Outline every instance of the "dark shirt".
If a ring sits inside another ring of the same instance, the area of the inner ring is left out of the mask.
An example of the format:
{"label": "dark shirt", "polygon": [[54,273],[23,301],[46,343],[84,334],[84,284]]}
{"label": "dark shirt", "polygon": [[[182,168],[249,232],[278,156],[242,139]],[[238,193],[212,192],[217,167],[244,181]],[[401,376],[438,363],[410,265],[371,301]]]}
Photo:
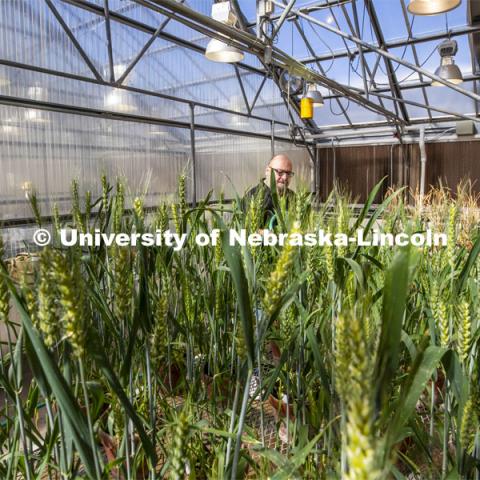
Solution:
{"label": "dark shirt", "polygon": [[[262,208],[264,213],[263,224],[266,228],[270,221],[275,214],[275,209],[273,201],[271,189],[266,184],[263,178],[259,183],[248,190],[243,198],[243,208],[245,212],[247,211],[249,202],[255,197],[261,188],[263,192],[263,199]],[[295,195],[293,191],[287,188],[287,208],[288,206],[288,201]]]}

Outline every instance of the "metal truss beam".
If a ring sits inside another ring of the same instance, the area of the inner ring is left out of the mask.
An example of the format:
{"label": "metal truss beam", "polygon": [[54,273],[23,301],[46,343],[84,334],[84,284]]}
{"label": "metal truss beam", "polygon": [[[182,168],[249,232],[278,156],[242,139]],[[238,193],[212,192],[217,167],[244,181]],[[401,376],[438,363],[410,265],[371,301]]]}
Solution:
{"label": "metal truss beam", "polygon": [[[445,39],[449,35],[452,37],[461,36],[480,31],[480,25],[475,26],[465,26],[452,28],[447,34],[445,30],[428,34],[405,38],[386,42],[385,47],[387,49],[391,49],[433,41],[437,41]],[[324,54],[307,57],[299,60],[306,65],[316,62],[314,61],[326,61],[341,58],[347,58],[353,55],[359,55],[359,49],[348,50],[346,49]],[[374,49],[363,45],[363,50],[364,54],[374,52]]]}
{"label": "metal truss beam", "polygon": [[113,83],[115,80],[115,76],[113,58],[113,50],[111,34],[110,13],[109,5],[108,0],[104,0],[104,7],[105,25],[105,29],[107,41],[107,48],[109,65],[110,81]]}
{"label": "metal truss beam", "polygon": [[[364,94],[368,99],[368,88],[365,81],[366,79],[366,74],[368,73],[372,85],[375,87],[375,69],[373,73],[372,73],[367,62],[362,62],[363,69],[364,89]],[[344,4],[341,4],[340,7],[347,22],[351,32],[354,35],[357,30],[359,32],[360,30],[357,19],[357,23],[356,27],[353,26],[347,11]],[[340,29],[340,26],[334,11],[330,5],[329,11],[338,29]],[[341,38],[344,44],[347,51],[350,51],[349,47],[345,39]],[[383,109],[385,107],[382,99],[378,100]],[[349,59],[353,59],[353,55],[349,55]],[[398,115],[398,109],[396,108],[395,114]],[[400,134],[399,128],[397,124],[397,130]],[[314,29],[315,27],[310,24],[311,28]],[[352,4],[353,8],[356,4]],[[362,58],[364,58],[363,55],[362,53]],[[356,12],[356,9],[353,10]]]}
{"label": "metal truss beam", "polygon": [[[220,112],[266,122],[270,122],[271,119],[224,108],[167,95],[155,92],[152,92],[133,87],[121,86],[117,88],[136,93],[148,95],[185,104],[193,104],[199,107],[211,110],[212,114],[216,112]],[[25,64],[4,60],[0,60],[0,65],[5,65],[9,67],[35,71],[41,73],[62,77],[89,83],[92,83],[104,86],[111,86],[103,82],[98,82],[91,78],[78,75],[65,73]],[[408,100],[403,103],[424,108],[429,108],[433,111],[450,114],[451,116],[450,120],[454,120],[454,117],[472,119],[471,117],[456,112],[452,112],[434,107],[428,107],[419,103]],[[371,90],[370,93],[379,97],[392,99],[381,92],[390,92],[389,88]],[[418,82],[403,87],[403,90],[415,89],[430,85],[425,82]],[[464,78],[464,82],[474,81],[478,80],[479,76],[470,75]],[[363,125],[349,123],[350,127],[355,128],[359,128]],[[287,127],[288,123],[277,121],[275,124]],[[340,98],[338,95],[325,96],[326,99]],[[357,93],[363,93],[360,89]],[[183,116],[178,118],[184,118]]]}
{"label": "metal truss beam", "polygon": [[[360,26],[359,25],[358,14],[356,6],[356,0],[352,0],[352,9],[354,17],[354,28],[351,23],[348,12],[343,4],[341,8],[344,15],[348,23],[350,29],[352,33],[356,35],[361,36]],[[359,47],[359,52],[360,60],[362,68],[362,78],[364,85],[364,90],[366,93],[367,99],[368,97],[367,70],[368,65],[366,62],[363,51],[362,47]],[[374,77],[370,79],[374,82]],[[398,109],[397,112],[398,115]]]}
{"label": "metal truss beam", "polygon": [[[118,85],[122,84],[125,79],[132,70],[144,55],[150,47],[154,41],[164,29],[172,19],[168,18],[161,23],[155,32],[151,35],[150,39],[149,39],[131,62],[125,71],[121,76],[116,82]],[[186,0],[178,0],[182,3]],[[106,14],[106,21],[107,19],[107,12]]]}
{"label": "metal truss beam", "polygon": [[[303,14],[297,10],[292,10],[301,17],[327,30],[353,42],[362,47],[369,48],[383,57],[389,59],[429,78],[447,87],[475,100],[480,100],[480,96],[464,89],[455,84],[451,83],[436,75],[407,61],[400,58],[381,48],[375,46],[355,36],[354,36],[335,28],[328,24],[308,15]],[[281,3],[276,0],[272,0],[274,4],[283,7]]]}
{"label": "metal truss beam", "polygon": [[[300,25],[297,19],[293,20],[297,30],[302,38],[309,52],[313,54],[314,50]],[[338,97],[334,99],[341,110],[343,115],[349,124],[353,125],[343,105]],[[323,75],[327,75],[323,67],[320,62],[316,62],[317,66]]]}
{"label": "metal truss beam", "polygon": [[[365,61],[365,57],[362,50],[361,58],[362,62],[364,87],[364,95],[369,99],[369,89],[367,83],[367,73],[370,79],[370,86],[376,88],[375,78],[376,72],[376,68],[378,68],[378,64],[374,67],[373,73],[370,69],[368,62]],[[356,7],[356,3],[352,2],[352,7],[355,17],[355,27],[353,26],[351,21],[347,9],[343,3],[340,7],[349,26],[351,33],[355,35],[355,31],[360,36],[360,29]],[[340,27],[332,8],[330,8],[330,12],[332,16],[335,20],[335,23],[340,30]],[[395,113],[399,115],[398,106],[394,103],[395,109]],[[382,107],[385,108],[384,104],[382,99],[380,97],[379,102]],[[342,38],[343,42],[348,50],[348,48],[346,41]],[[400,135],[400,131],[397,124],[397,130]],[[315,27],[311,26],[312,30]],[[353,69],[352,65],[349,67]],[[354,57],[349,57],[352,59]]]}
{"label": "metal truss beam", "polygon": [[[340,6],[351,2],[351,0],[328,0],[325,2],[316,2],[312,5],[307,6],[298,8],[302,13],[312,13],[316,11],[319,11],[323,9],[330,9],[331,7]],[[272,15],[270,20],[279,20],[282,16],[282,14],[278,15]],[[296,14],[290,14],[285,18],[289,20],[296,17]],[[257,23],[250,23],[246,25],[250,28],[250,27],[254,27]]]}
{"label": "metal truss beam", "polygon": [[[383,127],[392,127],[392,125],[385,121],[376,121],[372,122],[365,122],[361,125],[356,125],[354,129],[348,124],[322,126],[322,134],[327,134],[331,133],[331,138],[335,138],[334,132],[338,130],[340,131],[345,130],[351,130],[354,132],[359,132],[360,135],[363,130],[370,128]],[[415,125],[419,125],[432,124],[428,117],[412,119],[409,126]],[[438,117],[434,118],[433,124],[441,123],[445,123],[455,121],[451,116],[446,116],[442,117]],[[474,121],[477,120],[473,117],[469,117],[470,120]]]}
{"label": "metal truss beam", "polygon": [[[382,30],[372,0],[365,0],[365,6],[369,15],[373,30],[377,39],[380,48],[386,50],[385,44],[386,44]],[[388,79],[393,96],[400,100],[402,96],[400,89],[398,85],[398,80],[390,58],[384,58]],[[408,124],[409,121],[409,115],[404,103],[396,101],[403,117]]]}
{"label": "metal truss beam", "polygon": [[[170,20],[168,17],[156,31],[152,28],[151,37],[147,43],[132,62],[125,72],[116,83],[119,87],[123,81],[134,66],[144,54],[156,37],[164,37],[171,38],[171,41],[177,41],[177,45],[185,48],[185,53],[188,54],[192,49],[204,54],[205,50],[194,43],[185,41],[161,31]],[[114,20],[140,30],[145,31],[146,25],[135,21],[130,24],[130,19],[112,11],[109,11],[109,16]],[[85,9],[102,16],[102,10],[97,7],[93,4],[83,1],[78,4],[78,0],[63,0],[64,2],[72,4],[77,7]],[[253,73],[256,73],[264,76],[261,70],[239,63],[238,66],[249,70]],[[142,1],[134,0],[138,5],[142,5]],[[174,79],[179,85],[181,82],[174,78]],[[200,69],[200,65],[196,64],[198,69]],[[224,93],[219,90],[221,94],[225,95]],[[194,58],[190,60],[194,63]],[[167,90],[171,89],[173,87],[169,87]],[[172,76],[171,72],[168,73]]]}
{"label": "metal truss beam", "polygon": [[[117,12],[110,10],[110,19],[127,26],[151,35],[155,34],[156,28],[123,15],[117,13]],[[169,42],[194,51],[203,55],[205,54],[205,49],[197,44],[188,41],[166,32],[160,32],[157,36]],[[104,9],[93,3],[83,0],[61,0],[64,2],[98,15],[104,17]],[[264,77],[265,73],[263,70],[241,62],[237,64],[241,68],[258,74]]]}
{"label": "metal truss beam", "polygon": [[99,73],[87,54],[83,49],[78,41],[56,8],[53,4],[51,0],[45,0],[46,4],[53,14],[77,50],[80,55],[87,65],[97,80],[102,80],[102,77]]}
{"label": "metal truss beam", "polygon": [[409,105],[417,107],[426,109],[427,111],[430,110],[437,112],[446,114],[455,117],[464,119],[473,120],[480,123],[480,119],[473,118],[469,116],[465,115],[461,113],[453,112],[449,110],[436,107],[429,106],[410,100],[406,100],[402,98],[393,97],[389,95],[387,95],[373,91],[372,90],[371,94],[380,98],[384,98],[395,102],[399,102],[403,105]]}
{"label": "metal truss beam", "polygon": [[[427,81],[423,81],[419,82],[414,82],[402,85],[401,88],[402,91],[416,89],[424,87],[430,87],[431,83]],[[465,75],[463,78],[463,83],[471,82],[476,80],[480,80],[480,75]],[[370,90],[370,94],[375,92],[380,93],[389,92],[391,88],[387,87],[378,87]],[[336,94],[324,96],[325,99],[340,97]],[[356,91],[364,94],[363,90],[355,88]],[[424,105],[427,108],[432,108],[434,107]],[[437,88],[443,88],[441,87],[434,87]]]}
{"label": "metal truss beam", "polygon": [[[151,0],[147,2],[143,0],[136,0],[147,6],[153,7],[157,11],[178,21],[196,30],[203,32],[212,37],[225,41],[226,37],[233,44],[262,58],[264,54],[266,45],[251,34],[242,31],[214,20],[172,0]],[[272,55],[274,64],[279,67],[287,70],[294,74],[302,76],[307,81],[320,84],[349,98],[363,107],[382,115],[393,119],[403,124],[403,120],[391,112],[368,100],[359,95],[352,90],[343,86],[337,82],[307,68],[298,61],[274,46]]]}
{"label": "metal truss beam", "polygon": [[[410,100],[403,99],[402,102],[406,104],[426,109],[427,110],[435,111],[448,114],[452,116],[451,120],[454,121],[454,117],[463,118],[470,120],[476,120],[473,118],[464,114],[448,110],[435,107],[431,105],[426,105]],[[392,100],[396,100],[395,98],[384,94],[386,92],[390,92],[389,86],[384,88],[370,89],[370,94],[375,96]],[[402,87],[402,91],[405,90],[417,89],[429,86],[429,82],[416,82]],[[480,80],[480,75],[470,75],[465,77],[464,78],[464,82],[475,82]],[[325,95],[323,99],[330,99],[341,98],[341,96],[336,94],[332,95]],[[362,125],[357,124],[353,124],[352,128],[358,128]],[[362,94],[364,93],[361,89],[355,88],[358,93]],[[436,122],[436,118],[433,118],[432,123]]]}
{"label": "metal truss beam", "polygon": [[[98,81],[92,78],[74,74],[54,70],[2,59],[0,59],[0,65],[4,65],[13,68],[19,68],[25,70],[54,76],[83,82],[96,84],[102,86],[113,87],[130,92],[163,99],[179,103],[188,104],[193,104],[196,106],[214,111],[221,112],[267,122],[271,122],[271,118],[267,118],[237,111],[180,97],[130,86],[122,85],[118,86],[112,85],[104,81]],[[277,121],[276,123],[283,126],[288,126],[288,123]]]}
{"label": "metal truss beam", "polygon": [[260,95],[265,84],[267,79],[267,77],[264,77],[257,91],[250,107],[249,115],[252,112]]}
{"label": "metal truss beam", "polygon": [[241,91],[245,106],[248,112],[251,110],[249,104],[245,89],[243,83],[242,79],[240,75],[239,70],[237,65],[234,65],[234,68],[235,72]]}
{"label": "metal truss beam", "polygon": [[[404,20],[409,36],[409,37],[413,37],[413,32],[408,17],[407,8],[404,0],[401,0],[402,13]],[[420,63],[417,51],[415,44],[412,44],[411,47],[415,62],[415,63],[420,68]],[[429,102],[425,87],[422,87],[422,93],[426,105],[429,106]],[[428,109],[427,112],[430,119],[433,120],[430,109]],[[423,75],[419,74],[420,81],[423,81]]]}
{"label": "metal truss beam", "polygon": [[170,19],[167,19],[161,23],[157,29],[151,36],[128,66],[125,71],[116,82],[117,85],[121,85],[125,79],[137,64],[152,44],[159,34],[166,26],[170,21]]}
{"label": "metal truss beam", "polygon": [[[146,116],[116,112],[100,109],[75,106],[51,102],[40,101],[9,96],[4,95],[0,95],[0,105],[3,105],[26,108],[30,108],[61,113],[80,115],[97,118],[155,125],[160,125],[189,130],[191,127],[191,121],[184,122],[168,119],[164,119]],[[199,131],[263,139],[271,140],[271,135],[259,133],[200,124],[195,124],[194,128]],[[291,143],[292,139],[285,137],[281,137],[275,136],[276,141]]]}
{"label": "metal truss beam", "polygon": [[[299,100],[288,92],[283,91],[280,84],[280,77],[273,71],[272,76],[274,81],[279,91],[283,101],[287,109],[289,117],[294,125],[296,122],[290,110],[289,106],[293,108],[297,115],[306,127],[313,130],[319,131],[318,127],[313,119],[301,119],[300,104]],[[288,12],[292,9],[295,2],[292,0],[287,4],[287,0],[282,0],[285,5],[285,9],[283,13]],[[280,23],[278,23],[276,29],[273,33],[270,42],[273,44],[274,39],[278,32]],[[280,16],[278,21],[284,23],[286,16]],[[311,153],[311,157],[313,161],[313,156]],[[237,0],[233,1],[237,4]]]}

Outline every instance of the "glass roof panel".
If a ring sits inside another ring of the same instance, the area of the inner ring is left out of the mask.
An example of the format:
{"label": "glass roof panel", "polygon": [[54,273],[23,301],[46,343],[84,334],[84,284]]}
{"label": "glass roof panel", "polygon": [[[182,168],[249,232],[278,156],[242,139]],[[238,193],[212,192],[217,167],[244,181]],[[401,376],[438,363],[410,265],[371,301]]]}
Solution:
{"label": "glass roof panel", "polygon": [[[45,2],[18,2],[14,0],[0,1],[0,58],[20,63],[93,77],[92,73]],[[98,51],[101,56],[101,46],[99,45]]]}
{"label": "glass roof panel", "polygon": [[[401,2],[400,0],[378,0],[373,3],[378,20],[380,24],[381,31],[384,39],[387,43],[395,39],[404,38],[408,37],[408,29],[405,20]],[[359,14],[366,17],[362,38],[371,43],[379,44],[378,39],[374,31],[368,12],[365,15],[365,2],[362,0],[358,5]],[[412,18],[409,18],[409,24],[412,25]]]}
{"label": "glass roof panel", "polygon": [[[199,52],[171,41],[173,36],[205,49],[209,39],[205,35],[170,19],[163,29],[170,37],[155,39],[125,81],[127,85],[243,112],[247,111],[244,94],[250,106],[263,80],[262,75],[239,67],[244,93],[232,65],[210,62]],[[0,59],[79,75],[93,79],[92,72],[45,2],[34,0],[2,0],[0,4]],[[275,46],[299,60],[312,57],[312,53],[324,57],[320,64],[328,77],[344,85],[364,90],[362,63],[355,43],[297,16],[297,21],[286,20],[276,40]],[[27,74],[11,67],[1,66],[0,89],[25,98],[66,101],[74,104],[117,109],[116,105],[105,105],[105,92],[112,88],[69,79],[59,81],[54,75],[50,81],[31,73]],[[115,79],[119,78],[152,36],[141,28],[157,29],[167,18],[157,12],[130,0],[109,0],[110,9],[133,21],[130,26],[111,19],[112,45]],[[105,19],[103,15],[104,0],[89,0],[99,8],[97,13],[57,0],[51,0],[101,76],[108,81],[110,74]],[[374,0],[374,6],[386,42],[409,38],[402,2],[406,5],[409,0]],[[445,15],[427,16],[407,16],[415,38],[466,25],[466,1],[461,6]],[[289,116],[278,89],[271,80],[266,80],[252,113],[288,123]],[[348,33],[357,30],[352,2],[340,5],[321,6],[311,11],[311,17]],[[473,100],[449,90],[427,87],[427,95],[430,103],[444,109],[473,113]],[[375,52],[365,53],[368,84],[370,88],[370,73],[374,72],[375,85],[384,94],[391,95],[385,62]],[[440,63],[437,47],[441,40],[418,42],[415,47],[421,67],[433,73]],[[364,0],[356,0],[360,36],[367,42],[376,44],[378,40]],[[335,100],[326,102],[326,108],[316,113],[315,118],[320,125],[348,123]],[[455,36],[459,48],[455,60],[465,76],[472,76],[471,55],[468,36]],[[342,99],[352,122],[361,124],[385,119],[375,113]],[[404,88],[420,83],[420,76],[409,68],[392,61],[397,84]],[[162,104],[157,98],[124,93],[139,111],[151,113]],[[389,48],[390,53],[412,64],[416,62],[412,46]],[[210,16],[212,0],[185,0],[184,4],[205,15]],[[239,7],[250,21],[255,21],[255,2],[251,0],[238,0]],[[421,103],[426,102],[420,88],[408,88],[403,93],[404,98]],[[261,62],[252,54],[246,53],[243,63],[263,70]],[[412,118],[423,118],[427,116],[423,108],[407,106]],[[293,9],[320,3],[310,0],[297,0]],[[185,118],[183,106],[167,114]],[[384,100],[385,108],[393,108],[392,101]],[[305,43],[296,25],[303,31],[309,45]],[[321,70],[316,63],[309,63],[310,69]],[[283,9],[276,8],[274,15],[278,17]],[[466,82],[463,87],[471,89],[472,83]],[[324,96],[332,93],[322,87]],[[302,123],[294,111],[295,122]]]}
{"label": "glass roof panel", "polygon": [[[447,111],[451,113],[458,113],[468,115],[475,113],[474,100],[447,87],[432,87],[430,86],[425,88],[430,105]],[[404,90],[404,98],[419,103],[424,103],[423,95],[420,88]],[[428,116],[426,109],[412,106],[407,106],[412,118],[424,118]],[[473,87],[473,82],[464,82],[461,87],[471,92]],[[442,117],[447,116],[447,113],[437,112],[432,112],[432,117]]]}

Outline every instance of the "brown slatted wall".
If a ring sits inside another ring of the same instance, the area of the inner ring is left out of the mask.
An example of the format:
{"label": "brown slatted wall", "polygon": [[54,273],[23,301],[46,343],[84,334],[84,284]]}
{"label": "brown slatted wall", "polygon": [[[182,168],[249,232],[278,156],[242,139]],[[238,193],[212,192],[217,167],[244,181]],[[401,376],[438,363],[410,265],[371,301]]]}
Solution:
{"label": "brown slatted wall", "polygon": [[[388,177],[384,183],[387,188],[392,183],[397,186],[407,186],[415,190],[419,187],[420,175],[420,154],[418,144],[410,144],[402,146],[396,144],[393,148],[393,155],[391,160],[391,145],[374,145],[341,147],[333,148],[319,148],[320,193],[322,201],[326,199],[333,186],[333,159],[336,158],[336,176],[340,183],[348,186],[359,202],[364,202],[373,186],[384,176]],[[426,188],[439,185],[440,180],[454,191],[459,181],[467,177],[473,179],[475,191],[480,192],[480,141],[475,141],[455,142],[427,144],[426,149],[427,155]],[[393,175],[390,174],[393,166]],[[382,194],[386,193],[384,188]]]}
{"label": "brown slatted wall", "polygon": [[427,185],[433,185],[437,186],[441,181],[448,186],[454,191],[457,184],[463,179],[467,177],[472,179],[475,183],[474,188],[477,192],[480,191],[480,142],[454,142],[456,143],[434,144],[427,144],[427,158],[426,181]]}

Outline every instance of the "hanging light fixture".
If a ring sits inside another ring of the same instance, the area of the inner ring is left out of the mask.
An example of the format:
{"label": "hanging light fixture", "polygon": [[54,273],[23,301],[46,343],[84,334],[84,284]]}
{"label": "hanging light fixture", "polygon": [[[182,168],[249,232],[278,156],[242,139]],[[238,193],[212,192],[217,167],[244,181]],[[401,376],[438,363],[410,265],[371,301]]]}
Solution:
{"label": "hanging light fixture", "polygon": [[308,98],[312,99],[313,105],[313,107],[323,107],[324,105],[324,101],[323,97],[316,84],[309,84],[307,87],[307,91],[305,95],[306,98]]}
{"label": "hanging light fixture", "polygon": [[439,14],[447,12],[456,8],[461,4],[461,0],[411,0],[408,6],[408,10],[411,14],[418,15],[432,15]]}
{"label": "hanging light fixture", "polygon": [[[453,56],[458,52],[458,43],[454,40],[446,40],[437,47],[441,58],[441,65],[436,70],[434,74],[451,83],[458,84],[463,82],[463,77],[460,68],[454,62]],[[434,80],[431,84],[433,86],[443,86],[443,84]]]}
{"label": "hanging light fixture", "polygon": [[[235,47],[213,37],[209,42],[205,54],[206,58],[212,61],[224,63],[236,63],[244,59],[244,54],[242,51]],[[229,1],[216,3],[212,4],[212,11],[211,15],[213,19],[223,23],[227,25],[234,26],[237,20],[234,14]]]}
{"label": "hanging light fixture", "polygon": [[211,39],[207,47],[205,55],[209,60],[217,62],[226,63],[235,63],[239,62],[243,60],[244,56],[243,52],[231,45],[229,45],[217,39]]}

